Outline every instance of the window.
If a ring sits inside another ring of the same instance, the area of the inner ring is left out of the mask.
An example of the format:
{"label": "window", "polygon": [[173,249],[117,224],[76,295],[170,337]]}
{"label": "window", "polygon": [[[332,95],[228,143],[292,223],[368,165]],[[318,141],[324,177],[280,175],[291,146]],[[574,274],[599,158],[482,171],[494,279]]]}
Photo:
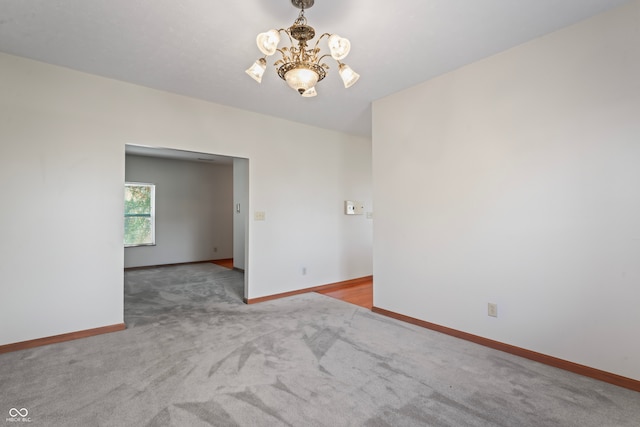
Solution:
{"label": "window", "polygon": [[124,243],[125,247],[148,245],[155,245],[155,184],[133,183],[125,183],[124,206]]}

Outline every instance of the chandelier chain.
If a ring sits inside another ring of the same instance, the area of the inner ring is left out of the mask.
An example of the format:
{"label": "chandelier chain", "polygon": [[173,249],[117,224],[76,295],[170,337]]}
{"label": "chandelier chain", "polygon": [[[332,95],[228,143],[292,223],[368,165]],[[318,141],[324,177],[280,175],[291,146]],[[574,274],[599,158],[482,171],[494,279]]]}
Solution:
{"label": "chandelier chain", "polygon": [[305,25],[307,24],[307,20],[304,14],[304,9],[303,7],[299,13],[298,17],[295,21],[294,24],[297,25]]}

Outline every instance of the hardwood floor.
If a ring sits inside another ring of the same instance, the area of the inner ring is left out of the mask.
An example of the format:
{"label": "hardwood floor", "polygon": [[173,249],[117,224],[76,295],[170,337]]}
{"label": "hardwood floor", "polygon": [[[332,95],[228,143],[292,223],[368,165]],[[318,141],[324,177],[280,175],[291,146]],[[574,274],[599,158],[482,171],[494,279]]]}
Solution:
{"label": "hardwood floor", "polygon": [[219,265],[226,268],[233,269],[234,267],[233,263],[233,259],[232,258],[230,259],[225,259],[210,261],[213,263],[217,265]]}
{"label": "hardwood floor", "polygon": [[364,283],[360,283],[344,287],[336,290],[318,291],[318,293],[322,294],[354,304],[368,309],[372,309],[373,303],[373,285],[372,280]]}

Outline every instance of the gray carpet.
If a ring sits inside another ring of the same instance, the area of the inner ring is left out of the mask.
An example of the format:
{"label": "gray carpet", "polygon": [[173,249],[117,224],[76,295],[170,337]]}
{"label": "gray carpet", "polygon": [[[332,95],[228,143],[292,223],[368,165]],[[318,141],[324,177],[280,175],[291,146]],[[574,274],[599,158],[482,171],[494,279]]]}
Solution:
{"label": "gray carpet", "polygon": [[9,417],[10,408],[27,408],[33,425],[58,426],[480,426],[640,426],[640,394],[371,313],[365,309],[318,294],[307,294],[249,306],[242,304],[243,274],[212,264],[199,264],[132,271],[125,273],[126,331],[0,355],[0,419]]}

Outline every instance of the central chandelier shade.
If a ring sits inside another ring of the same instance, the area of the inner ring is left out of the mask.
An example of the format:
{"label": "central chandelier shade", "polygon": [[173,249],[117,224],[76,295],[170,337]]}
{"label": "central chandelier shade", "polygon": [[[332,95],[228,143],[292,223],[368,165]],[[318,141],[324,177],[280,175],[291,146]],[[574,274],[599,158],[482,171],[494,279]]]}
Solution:
{"label": "central chandelier shade", "polygon": [[[310,7],[314,4],[314,0],[291,0],[292,4],[300,9],[298,17],[288,29],[271,30],[259,34],[256,39],[257,46],[265,56],[258,60],[245,72],[260,84],[267,65],[266,58],[278,52],[282,55],[274,64],[278,74],[289,86],[304,97],[312,97],[317,95],[315,85],[326,77],[329,66],[321,61],[326,57],[330,56],[337,61],[339,74],[343,81],[345,88],[349,88],[361,77],[347,65],[341,62],[349,53],[351,46],[349,40],[334,34],[326,33],[322,34],[311,48],[306,44],[315,37],[315,29],[308,25],[304,15],[305,9]],[[318,46],[320,41],[326,37],[330,54],[321,55],[321,50]],[[282,32],[288,36],[291,46],[278,48]]]}

